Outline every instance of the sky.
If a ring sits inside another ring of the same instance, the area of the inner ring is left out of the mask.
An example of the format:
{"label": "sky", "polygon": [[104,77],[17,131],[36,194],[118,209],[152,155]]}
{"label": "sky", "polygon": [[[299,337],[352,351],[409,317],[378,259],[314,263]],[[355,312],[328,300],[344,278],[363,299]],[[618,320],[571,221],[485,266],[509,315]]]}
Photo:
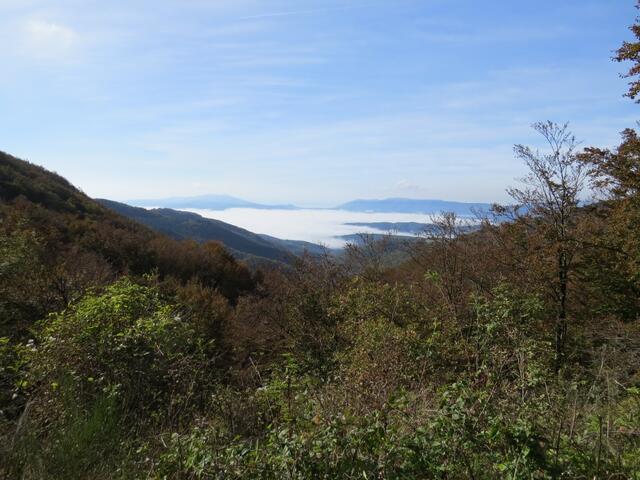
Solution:
{"label": "sky", "polygon": [[614,146],[622,129],[636,124],[638,106],[623,97],[627,81],[619,77],[625,66],[610,61],[614,50],[632,34],[627,30],[637,13],[632,0],[249,0],[0,0],[0,150],[55,170],[91,196],[117,200],[225,193],[256,202],[327,206],[358,198],[411,197],[483,202],[506,201],[505,189],[526,172],[513,153],[513,144],[540,145],[531,123],[542,120],[567,121],[583,145]]}

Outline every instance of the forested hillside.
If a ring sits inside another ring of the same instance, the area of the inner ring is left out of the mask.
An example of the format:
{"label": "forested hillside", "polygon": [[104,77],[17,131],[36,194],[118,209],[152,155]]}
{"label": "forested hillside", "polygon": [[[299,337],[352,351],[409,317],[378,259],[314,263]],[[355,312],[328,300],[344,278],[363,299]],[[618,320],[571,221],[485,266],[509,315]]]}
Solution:
{"label": "forested hillside", "polygon": [[[640,140],[635,129],[625,130],[618,148],[582,147],[565,124],[543,122],[533,125],[546,149],[515,145],[515,154],[530,173],[508,192],[514,201],[508,206],[495,205],[473,232],[452,213],[444,213],[422,240],[407,244],[404,263],[391,267],[384,261],[384,245],[373,241],[351,246],[340,263],[330,256],[298,258],[291,269],[268,269],[254,276],[218,244],[174,241],[105,209],[58,176],[5,154],[0,159],[0,477],[27,479],[123,478],[186,479],[640,479]],[[633,26],[637,43],[624,43],[616,58],[631,61],[629,97],[636,99],[640,90],[640,25]],[[591,191],[598,199],[585,204]]]}
{"label": "forested hillside", "polygon": [[197,281],[221,293],[231,300],[255,287],[256,281],[245,267],[239,264],[217,242],[199,245],[194,241],[178,242],[156,233],[105,208],[82,193],[61,177],[39,167],[0,152],[0,219],[2,263],[1,334],[10,336],[17,325],[28,325],[45,317],[47,313],[61,309],[93,288],[104,286],[123,275],[129,275],[140,278],[145,275],[154,275],[163,281],[174,280],[183,283]]}
{"label": "forested hillside", "polygon": [[[148,210],[143,208],[130,206],[122,203],[101,199],[97,201],[104,206],[126,217],[167,235],[177,240],[185,240],[190,239],[202,243],[210,241],[219,241],[239,259],[252,259],[252,258],[289,263],[295,259],[292,252],[257,234],[221,221],[205,218],[197,214],[165,208]],[[298,249],[303,250],[302,245]]]}

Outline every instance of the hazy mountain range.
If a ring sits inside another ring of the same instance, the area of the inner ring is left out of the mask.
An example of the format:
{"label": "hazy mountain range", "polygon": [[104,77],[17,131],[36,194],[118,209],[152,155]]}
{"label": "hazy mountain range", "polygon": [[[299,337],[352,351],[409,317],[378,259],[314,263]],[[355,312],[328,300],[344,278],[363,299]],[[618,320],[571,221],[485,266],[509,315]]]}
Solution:
{"label": "hazy mountain range", "polygon": [[[445,211],[455,213],[459,215],[472,215],[476,211],[488,211],[492,205],[488,203],[472,203],[449,201],[434,199],[389,198],[385,199],[357,199],[328,209],[342,210],[354,212],[389,213],[412,213],[435,214]],[[186,209],[190,208],[197,209],[222,210],[233,208],[278,209],[294,210],[302,208],[291,204],[275,205],[257,203],[226,195],[204,195],[191,197],[176,197],[155,199],[131,200],[129,204],[141,207],[160,207],[176,209]]]}
{"label": "hazy mountain range", "polygon": [[461,215],[472,215],[476,211],[488,211],[492,205],[487,203],[470,203],[430,199],[389,198],[387,199],[359,199],[339,205],[336,209],[357,212],[398,213],[412,213],[435,214],[443,212],[451,212]]}
{"label": "hazy mountain range", "polygon": [[128,204],[141,207],[161,207],[177,209],[193,208],[198,209],[223,210],[234,208],[274,209],[294,209],[299,208],[293,205],[266,205],[248,201],[227,195],[208,194],[204,195],[189,197],[174,197],[158,199],[150,199],[132,200],[127,202]]}

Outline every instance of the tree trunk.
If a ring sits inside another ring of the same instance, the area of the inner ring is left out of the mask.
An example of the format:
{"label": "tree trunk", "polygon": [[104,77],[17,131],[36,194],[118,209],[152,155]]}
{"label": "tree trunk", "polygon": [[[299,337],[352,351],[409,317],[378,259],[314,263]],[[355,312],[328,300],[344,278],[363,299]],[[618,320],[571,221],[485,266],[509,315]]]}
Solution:
{"label": "tree trunk", "polygon": [[559,290],[557,316],[555,328],[555,362],[556,370],[559,370],[564,360],[566,338],[567,336],[567,318],[566,303],[567,297],[568,269],[567,254],[564,250],[560,250],[558,257],[558,272]]}

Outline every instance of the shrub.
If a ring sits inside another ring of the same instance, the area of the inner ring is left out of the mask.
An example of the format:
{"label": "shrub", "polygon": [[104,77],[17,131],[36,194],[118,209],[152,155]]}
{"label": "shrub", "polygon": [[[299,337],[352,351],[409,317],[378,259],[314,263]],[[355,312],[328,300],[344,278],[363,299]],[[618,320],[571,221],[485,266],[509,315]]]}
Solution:
{"label": "shrub", "polygon": [[143,415],[162,411],[166,421],[173,415],[182,414],[187,406],[192,407],[202,401],[213,379],[212,367],[215,356],[213,345],[204,341],[186,318],[181,318],[176,307],[164,300],[155,288],[137,285],[126,278],[107,288],[104,293],[88,295],[76,304],[61,313],[52,315],[43,322],[36,348],[32,355],[30,377],[47,401],[57,402],[62,400],[59,387],[64,383],[72,385],[73,396],[78,405],[89,405],[107,391],[114,394],[123,413],[135,415],[141,421],[147,419]]}

